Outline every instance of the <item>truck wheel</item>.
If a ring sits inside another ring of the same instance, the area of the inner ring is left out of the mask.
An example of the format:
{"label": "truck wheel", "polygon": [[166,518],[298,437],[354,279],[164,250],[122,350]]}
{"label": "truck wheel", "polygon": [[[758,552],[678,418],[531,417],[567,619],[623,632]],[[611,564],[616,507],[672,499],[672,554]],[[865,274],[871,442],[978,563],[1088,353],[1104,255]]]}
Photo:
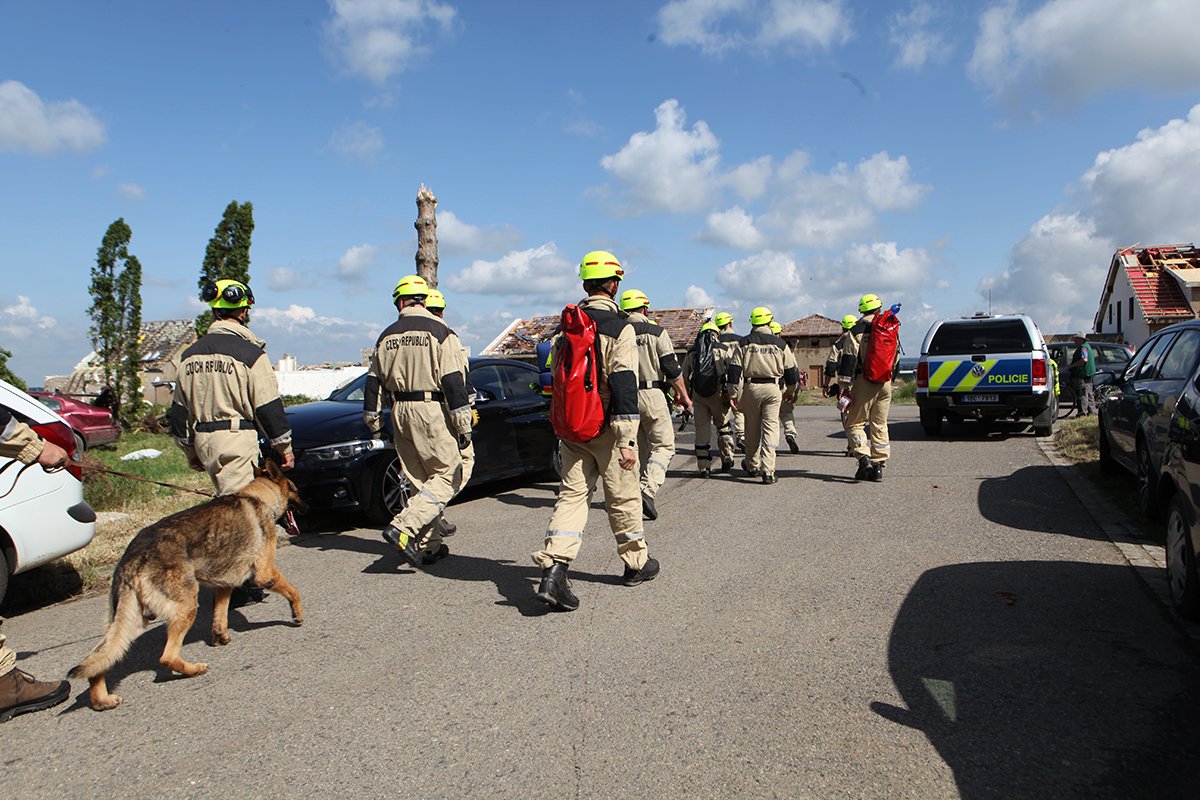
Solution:
{"label": "truck wheel", "polygon": [[1200,618],[1200,577],[1197,573],[1196,559],[1187,518],[1183,515],[1183,502],[1177,493],[1170,501],[1166,530],[1166,567],[1171,600],[1180,614],[1191,619]]}
{"label": "truck wheel", "polygon": [[1036,437],[1050,437],[1053,433],[1053,427],[1058,411],[1057,399],[1051,396],[1049,406],[1042,412],[1034,417],[1033,423],[1034,433]]}
{"label": "truck wheel", "polygon": [[920,421],[926,435],[930,437],[935,437],[940,435],[942,431],[942,416],[940,412],[929,409],[922,408],[920,411]]}

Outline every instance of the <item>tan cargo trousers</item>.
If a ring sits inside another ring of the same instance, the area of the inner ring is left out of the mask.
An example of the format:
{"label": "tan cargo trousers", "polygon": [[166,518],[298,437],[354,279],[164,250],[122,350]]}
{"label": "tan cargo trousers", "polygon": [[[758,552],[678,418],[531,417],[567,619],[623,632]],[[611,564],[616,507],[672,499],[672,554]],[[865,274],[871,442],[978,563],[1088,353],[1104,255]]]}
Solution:
{"label": "tan cargo trousers", "polygon": [[777,383],[747,383],[743,387],[739,407],[745,415],[745,457],[752,470],[757,470],[770,474],[775,473],[776,449],[779,439],[779,421],[782,393]]}
{"label": "tan cargo trousers", "polygon": [[417,536],[420,547],[431,554],[441,545],[441,535],[433,523],[464,484],[464,459],[447,413],[442,403],[434,401],[398,401],[392,408],[394,442],[404,475],[412,487],[406,506],[390,523],[402,532]]}
{"label": "tan cargo trousers", "polygon": [[557,562],[570,563],[577,557],[588,515],[590,497],[598,479],[602,482],[610,527],[616,539],[618,554],[626,565],[638,571],[647,562],[648,552],[644,537],[638,477],[635,470],[625,470],[620,467],[615,435],[611,429],[607,429],[597,437],[586,444],[560,440],[562,478],[557,502],[549,524],[543,549],[532,554],[533,561],[543,568],[549,568]]}
{"label": "tan cargo trousers", "polygon": [[780,421],[784,435],[793,437],[797,436],[797,430],[794,419],[794,414],[795,402],[783,402],[781,399],[780,414]]}
{"label": "tan cargo trousers", "polygon": [[692,396],[695,425],[696,458],[699,469],[710,469],[713,458],[711,451],[713,428],[717,428],[718,445],[721,459],[733,460],[734,447],[732,430],[727,420],[728,406],[718,391],[707,398],[697,395]]}
{"label": "tan cargo trousers", "polygon": [[193,447],[197,458],[203,465],[218,494],[223,495],[235,492],[245,487],[254,479],[254,467],[260,465],[261,453],[258,440],[258,432],[254,430],[223,430],[208,432],[195,432]]}
{"label": "tan cargo trousers", "polygon": [[[888,422],[892,391],[892,382],[876,383],[868,381],[860,374],[855,379],[852,390],[852,401],[846,416],[846,431],[851,453],[856,459],[867,454],[874,463],[886,462],[890,456],[890,445]],[[869,442],[866,428],[868,422],[870,426]]]}
{"label": "tan cargo trousers", "polygon": [[638,401],[640,418],[637,441],[641,475],[640,480],[641,491],[653,499],[665,481],[667,471],[675,452],[675,435],[671,413],[664,393],[659,389],[638,389]]}

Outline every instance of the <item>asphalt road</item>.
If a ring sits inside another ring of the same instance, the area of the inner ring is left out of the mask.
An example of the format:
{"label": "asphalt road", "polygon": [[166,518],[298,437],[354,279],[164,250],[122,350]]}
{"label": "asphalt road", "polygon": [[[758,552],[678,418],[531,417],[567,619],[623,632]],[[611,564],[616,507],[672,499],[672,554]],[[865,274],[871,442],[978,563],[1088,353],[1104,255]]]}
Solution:
{"label": "asphalt road", "polygon": [[[173,679],[156,665],[165,638],[161,624],[148,630],[112,674],[126,704],[105,714],[90,711],[82,681],[68,703],[2,725],[4,793],[10,797],[374,797],[939,798],[1200,797],[1199,654],[1180,627],[1097,528],[1031,436],[1013,425],[936,441],[923,438],[912,406],[894,409],[893,458],[882,484],[854,484],[840,429],[827,407],[797,409],[802,453],[781,453],[776,487],[738,477],[692,478],[689,430],[658,504],[661,520],[646,523],[651,551],[664,565],[658,580],[630,589],[618,583],[621,567],[601,509],[595,508],[572,580],[583,605],[576,613],[550,613],[532,598],[538,572],[527,555],[538,547],[554,501],[552,483],[505,484],[452,505],[454,555],[423,573],[404,568],[373,529],[307,532],[278,556],[281,568],[302,592],[308,621],[294,629],[283,598],[231,613],[232,644],[220,649],[205,644],[211,604],[206,601],[183,655],[210,664],[207,676]],[[107,613],[104,597],[39,609],[4,624],[23,667],[42,678],[62,675],[93,647]]]}

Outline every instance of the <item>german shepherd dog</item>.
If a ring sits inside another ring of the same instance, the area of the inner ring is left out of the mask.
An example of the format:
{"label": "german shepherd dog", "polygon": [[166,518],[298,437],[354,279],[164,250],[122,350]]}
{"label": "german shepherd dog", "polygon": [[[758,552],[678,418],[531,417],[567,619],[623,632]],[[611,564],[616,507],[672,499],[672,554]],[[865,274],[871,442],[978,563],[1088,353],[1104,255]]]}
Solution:
{"label": "german shepherd dog", "polygon": [[255,479],[243,489],[169,516],[143,529],[133,538],[115,569],[111,589],[110,618],[98,646],[67,675],[90,680],[90,705],[97,711],[115,708],[123,699],[108,692],[104,674],[123,657],[148,622],[160,617],[166,622],[167,640],[159,664],[188,678],[207,672],[207,663],[187,663],[180,655],[181,646],[197,615],[199,583],[214,587],[215,597],[211,639],[213,647],[230,642],[227,617],[231,591],[252,577],[257,586],[283,595],[290,603],[294,624],[304,622],[299,592],[276,568],[276,522],[287,510],[289,502],[303,510],[295,485],[283,475],[275,463],[269,460],[265,469],[255,469]]}

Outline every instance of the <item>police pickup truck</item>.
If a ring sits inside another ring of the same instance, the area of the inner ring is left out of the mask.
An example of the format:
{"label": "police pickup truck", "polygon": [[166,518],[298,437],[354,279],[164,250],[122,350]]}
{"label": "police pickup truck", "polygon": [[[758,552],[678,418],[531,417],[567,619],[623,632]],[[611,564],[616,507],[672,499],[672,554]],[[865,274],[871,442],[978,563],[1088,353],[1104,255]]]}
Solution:
{"label": "police pickup truck", "polygon": [[916,376],[916,399],[923,429],[928,436],[941,435],[943,420],[957,423],[966,420],[1031,419],[1036,436],[1050,436],[1057,413],[1054,366],[1043,338],[1033,320],[1025,315],[980,315],[968,318],[946,319],[933,324],[923,340]]}

